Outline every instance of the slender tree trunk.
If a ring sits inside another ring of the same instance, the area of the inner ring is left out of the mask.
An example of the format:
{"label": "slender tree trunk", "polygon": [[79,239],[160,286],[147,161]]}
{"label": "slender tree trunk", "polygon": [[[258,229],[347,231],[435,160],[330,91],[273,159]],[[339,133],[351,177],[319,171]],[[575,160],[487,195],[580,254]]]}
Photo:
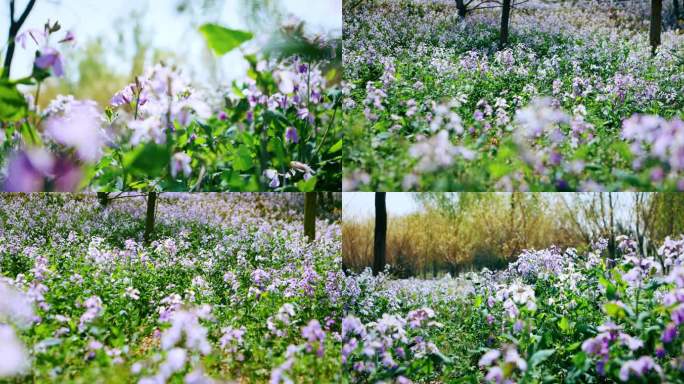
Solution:
{"label": "slender tree trunk", "polygon": [[464,0],[456,0],[456,4],[458,12],[459,17],[464,18],[465,18],[467,10],[465,5]]}
{"label": "slender tree trunk", "polygon": [[10,10],[9,19],[8,44],[6,53],[4,59],[2,74],[2,79],[9,79],[11,66],[12,61],[15,49],[15,39],[18,33],[32,9],[35,4],[35,0],[30,0],[18,20],[14,20],[15,0],[10,0],[9,3]]}
{"label": "slender tree trunk", "polygon": [[679,0],[673,0],[673,10],[675,21],[675,25],[677,26],[679,25],[680,11],[680,5]]}
{"label": "slender tree trunk", "polygon": [[651,0],[650,30],[650,43],[652,48],[651,52],[652,56],[655,56],[657,47],[661,44],[662,15],[662,0]]}
{"label": "slender tree trunk", "polygon": [[157,198],[157,192],[149,192],[147,198],[147,203],[146,220],[145,225],[144,240],[145,244],[148,244],[154,231],[155,221],[156,202]]}
{"label": "slender tree trunk", "polygon": [[503,48],[508,43],[509,31],[509,22],[511,6],[511,0],[503,0],[502,9],[501,22],[500,33],[499,48]]}
{"label": "slender tree trunk", "polygon": [[311,242],[315,240],[315,221],[316,217],[317,195],[315,192],[306,192],[305,195],[304,220],[304,229],[305,235],[308,239],[308,242]]}
{"label": "slender tree trunk", "polygon": [[373,274],[376,275],[383,271],[386,263],[386,242],[387,222],[386,199],[386,192],[375,192],[375,222],[374,245],[374,253]]}
{"label": "slender tree trunk", "polygon": [[610,239],[609,243],[611,255],[614,259],[616,252],[617,248],[614,222],[614,208],[613,197],[611,192],[609,192],[608,195],[609,207]]}
{"label": "slender tree trunk", "polygon": [[109,201],[109,194],[106,192],[97,192],[97,199],[99,203],[102,207],[106,207],[108,205]]}

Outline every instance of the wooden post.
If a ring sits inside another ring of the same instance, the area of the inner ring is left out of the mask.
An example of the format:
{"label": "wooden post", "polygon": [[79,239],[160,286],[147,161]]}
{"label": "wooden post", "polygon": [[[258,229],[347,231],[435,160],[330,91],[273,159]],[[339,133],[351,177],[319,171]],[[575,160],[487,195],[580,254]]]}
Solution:
{"label": "wooden post", "polygon": [[305,235],[308,239],[308,242],[311,242],[315,240],[315,227],[317,199],[317,194],[314,192],[306,192],[305,195],[304,220],[304,231]]}
{"label": "wooden post", "polygon": [[109,201],[109,194],[106,192],[97,192],[97,199],[101,207],[105,207],[108,205]]}
{"label": "wooden post", "polygon": [[144,243],[149,244],[152,234],[154,230],[155,222],[155,216],[156,206],[157,192],[149,192],[147,198],[147,206],[145,227],[144,238]]}

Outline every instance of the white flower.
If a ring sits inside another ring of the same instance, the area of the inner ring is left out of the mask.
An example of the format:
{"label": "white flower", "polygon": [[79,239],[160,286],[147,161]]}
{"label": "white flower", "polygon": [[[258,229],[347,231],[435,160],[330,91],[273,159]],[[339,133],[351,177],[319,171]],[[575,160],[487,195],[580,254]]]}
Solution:
{"label": "white flower", "polygon": [[142,120],[133,120],[128,123],[128,128],[134,131],[130,141],[134,146],[140,143],[151,139],[160,144],[166,140],[161,126],[161,119],[157,116],[152,116]]}
{"label": "white flower", "polygon": [[0,321],[4,322],[8,321],[13,323],[17,326],[23,328],[29,326],[33,320],[34,316],[34,311],[29,297],[23,293],[1,281],[0,282]]}
{"label": "white flower", "polygon": [[276,188],[280,186],[279,175],[276,169],[266,169],[264,172],[264,176],[268,179],[270,180],[269,185],[270,188]]}
{"label": "white flower", "polygon": [[139,299],[140,291],[132,287],[127,287],[125,291],[125,292],[124,296],[127,297],[131,298],[133,300],[137,300]]}
{"label": "white flower", "polygon": [[28,356],[25,347],[16,335],[13,329],[9,325],[0,324],[0,356],[3,356],[0,360],[0,378],[5,377],[9,377],[18,375],[24,372],[28,367]]}
{"label": "white flower", "polygon": [[172,348],[168,353],[167,357],[167,361],[169,368],[175,372],[183,368],[185,364],[187,353],[185,349],[181,348]]}
{"label": "white flower", "polygon": [[74,100],[72,96],[54,99],[46,111],[50,112],[44,122],[45,135],[60,144],[75,148],[79,157],[84,161],[93,162],[97,161],[101,156],[106,137],[102,128],[102,116],[95,102],[91,100]]}
{"label": "white flower", "polygon": [[296,74],[294,72],[283,70],[278,70],[280,71],[275,71],[273,75],[274,79],[278,85],[279,91],[284,94],[291,94],[294,90],[294,82],[296,78]]}
{"label": "white flower", "polygon": [[190,166],[192,160],[190,156],[183,152],[178,152],[173,155],[171,161],[171,174],[173,178],[177,178],[176,177],[180,170],[186,178],[193,172]]}

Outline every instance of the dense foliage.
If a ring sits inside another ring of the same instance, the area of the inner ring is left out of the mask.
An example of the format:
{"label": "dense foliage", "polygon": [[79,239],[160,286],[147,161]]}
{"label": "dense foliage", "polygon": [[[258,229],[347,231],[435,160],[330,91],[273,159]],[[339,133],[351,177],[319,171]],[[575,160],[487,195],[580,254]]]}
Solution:
{"label": "dense foliage", "polygon": [[0,197],[0,349],[0,381],[9,376],[12,382],[80,382],[163,383],[167,382],[210,383],[213,379],[243,382],[338,382],[340,371],[341,272],[339,224],[319,219],[316,241],[308,243],[303,235],[302,221],[303,195],[277,194],[162,194],[158,201],[156,237],[148,246],[142,240],[145,201],[137,197],[118,198],[102,208],[93,195],[5,194]]}
{"label": "dense foliage", "polygon": [[359,294],[347,306],[347,315],[342,322],[342,362],[355,383],[389,379],[399,383],[418,382],[571,383],[628,382],[681,382],[684,359],[682,328],[684,321],[684,237],[667,239],[654,256],[645,256],[637,250],[637,242],[623,236],[619,240],[619,255],[613,259],[607,257],[607,241],[600,240],[586,250],[550,248],[538,251],[525,251],[506,270],[494,272],[488,270],[435,280],[404,279],[394,280],[385,275],[374,277],[368,272],[350,276],[347,284]]}
{"label": "dense foliage", "polygon": [[344,9],[344,105],[349,119],[345,150],[343,190],[621,190],[632,188],[641,190],[684,189],[683,133],[684,129],[684,70],[682,34],[672,29],[663,31],[662,44],[652,58],[648,40],[648,23],[629,1],[620,6],[611,6],[616,2],[525,2],[511,14],[509,45],[498,47],[500,9],[477,10],[460,19],[452,1],[386,0],[357,3]]}

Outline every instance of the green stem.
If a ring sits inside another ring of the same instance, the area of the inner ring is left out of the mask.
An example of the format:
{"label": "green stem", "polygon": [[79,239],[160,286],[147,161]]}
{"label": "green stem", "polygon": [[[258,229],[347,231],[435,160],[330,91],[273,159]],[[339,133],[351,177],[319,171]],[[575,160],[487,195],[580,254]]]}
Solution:
{"label": "green stem", "polygon": [[34,126],[37,126],[39,122],[38,107],[39,109],[39,98],[42,81],[39,81],[37,84],[36,90],[34,98],[34,113],[36,116],[34,120]]}
{"label": "green stem", "polygon": [[311,158],[314,159],[320,149],[323,145],[327,136],[327,134],[330,129],[330,128],[334,123],[336,117],[337,107],[333,110],[333,115],[330,123],[326,128],[323,134],[322,140],[321,141],[314,151]]}
{"label": "green stem", "polygon": [[118,160],[121,166],[122,172],[123,182],[122,191],[126,191],[127,189],[127,172],[125,166],[124,166],[122,157],[120,152],[116,151],[117,160]]}

